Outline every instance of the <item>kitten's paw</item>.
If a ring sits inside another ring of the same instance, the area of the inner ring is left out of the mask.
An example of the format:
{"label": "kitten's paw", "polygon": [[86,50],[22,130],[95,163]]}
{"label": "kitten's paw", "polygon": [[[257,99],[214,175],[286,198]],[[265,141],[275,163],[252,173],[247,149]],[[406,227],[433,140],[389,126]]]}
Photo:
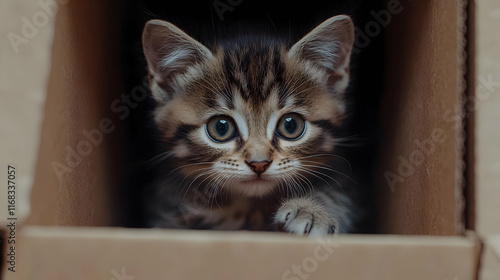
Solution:
{"label": "kitten's paw", "polygon": [[338,233],[338,221],[337,221],[327,213],[326,209],[320,204],[312,199],[306,198],[296,198],[284,202],[275,215],[275,223],[279,231],[280,231],[302,235],[323,235]]}

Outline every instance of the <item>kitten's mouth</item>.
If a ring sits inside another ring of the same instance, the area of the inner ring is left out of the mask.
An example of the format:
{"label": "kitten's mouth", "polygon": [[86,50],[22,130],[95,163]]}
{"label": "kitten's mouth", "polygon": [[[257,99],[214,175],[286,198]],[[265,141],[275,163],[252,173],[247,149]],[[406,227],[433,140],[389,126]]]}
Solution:
{"label": "kitten's mouth", "polygon": [[269,180],[265,178],[262,177],[264,176],[257,175],[250,179],[240,181],[245,184],[260,184],[269,182]]}
{"label": "kitten's mouth", "polygon": [[253,176],[240,179],[238,183],[234,184],[232,189],[243,194],[247,196],[254,197],[259,197],[263,196],[267,194],[275,188],[276,182],[270,177],[260,175],[262,176]]}
{"label": "kitten's mouth", "polygon": [[260,176],[256,175],[258,176],[255,176],[254,178],[246,180],[241,181],[242,183],[247,184],[257,184],[267,182],[269,181],[265,179]]}

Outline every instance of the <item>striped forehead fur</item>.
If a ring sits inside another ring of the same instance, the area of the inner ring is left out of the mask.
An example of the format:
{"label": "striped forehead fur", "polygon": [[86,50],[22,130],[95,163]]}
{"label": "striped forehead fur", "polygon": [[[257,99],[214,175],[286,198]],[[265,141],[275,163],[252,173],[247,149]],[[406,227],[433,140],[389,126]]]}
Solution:
{"label": "striped forehead fur", "polygon": [[[272,94],[277,94],[280,108],[290,104],[290,100],[293,100],[295,105],[305,105],[313,103],[318,95],[330,94],[331,98],[335,100],[339,108],[342,107],[341,93],[326,93],[327,89],[325,85],[329,76],[326,71],[308,61],[288,57],[285,47],[275,42],[255,41],[251,43],[244,42],[237,44],[232,44],[224,48],[220,46],[214,51],[214,59],[190,66],[185,72],[175,77],[175,83],[184,90],[183,100],[203,100],[203,104],[213,108],[219,106],[222,99],[227,108],[234,108],[235,93],[251,106],[257,110]],[[199,101],[192,103],[202,105]]]}

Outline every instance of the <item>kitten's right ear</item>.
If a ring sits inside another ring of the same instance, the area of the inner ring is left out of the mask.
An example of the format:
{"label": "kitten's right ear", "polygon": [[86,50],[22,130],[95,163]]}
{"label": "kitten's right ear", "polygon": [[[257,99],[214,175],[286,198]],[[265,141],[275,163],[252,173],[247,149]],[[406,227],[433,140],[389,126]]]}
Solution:
{"label": "kitten's right ear", "polygon": [[146,23],[142,38],[143,50],[147,61],[150,78],[150,85],[153,96],[158,102],[165,102],[182,90],[175,78],[179,75],[184,73],[191,67],[207,59],[211,59],[213,56],[210,50],[171,23],[161,20],[151,20]]}
{"label": "kitten's right ear", "polygon": [[289,56],[307,60],[312,62],[313,64],[329,71],[345,74],[348,68],[355,37],[355,32],[354,25],[350,17],[346,15],[338,15],[328,19],[315,28],[290,48]]}

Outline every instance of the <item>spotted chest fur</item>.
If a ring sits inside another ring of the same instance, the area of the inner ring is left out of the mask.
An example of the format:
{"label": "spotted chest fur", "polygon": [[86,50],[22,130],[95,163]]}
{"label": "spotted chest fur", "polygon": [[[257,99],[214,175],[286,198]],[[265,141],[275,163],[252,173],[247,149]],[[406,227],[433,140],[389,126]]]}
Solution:
{"label": "spotted chest fur", "polygon": [[349,62],[354,40],[354,28],[349,16],[336,16],[325,21],[289,48],[272,38],[258,37],[245,37],[221,43],[209,49],[170,23],[159,20],[148,21],[143,34],[143,46],[148,65],[150,89],[157,103],[154,114],[157,127],[161,133],[166,159],[158,169],[158,179],[152,191],[146,194],[151,226],[178,228],[234,230],[244,229],[257,230],[278,230],[292,233],[314,235],[350,232],[359,212],[348,193],[355,191],[356,185],[348,175],[337,170],[335,152],[338,129],[342,126],[345,113],[344,94],[349,82]]}

